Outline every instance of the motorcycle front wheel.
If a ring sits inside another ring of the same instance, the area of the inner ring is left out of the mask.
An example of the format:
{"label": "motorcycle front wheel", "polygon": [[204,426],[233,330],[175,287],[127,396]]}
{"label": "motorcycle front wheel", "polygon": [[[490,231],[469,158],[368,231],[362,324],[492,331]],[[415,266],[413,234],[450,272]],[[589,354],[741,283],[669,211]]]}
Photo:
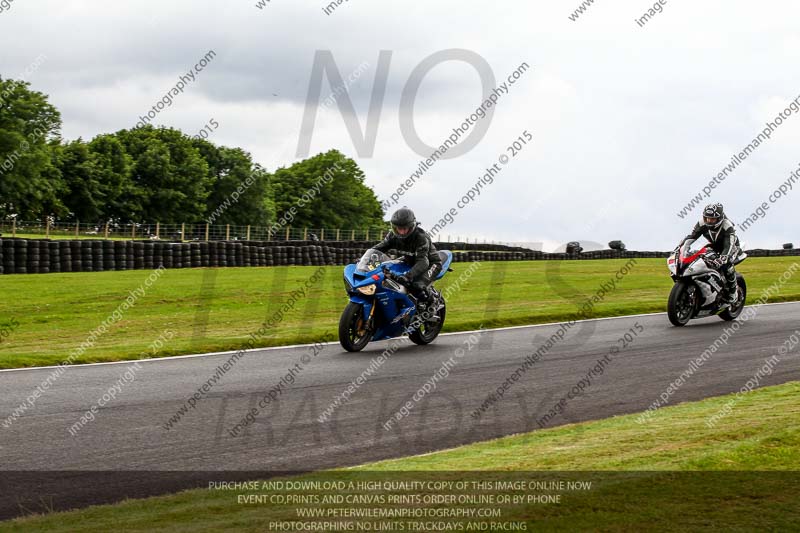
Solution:
{"label": "motorcycle front wheel", "polygon": [[354,302],[350,302],[345,308],[341,316],[339,324],[339,340],[343,348],[349,352],[357,352],[362,350],[370,342],[372,335],[368,323],[363,317],[363,306]]}
{"label": "motorcycle front wheel", "polygon": [[668,318],[673,325],[679,327],[685,326],[694,316],[697,308],[697,294],[698,290],[696,285],[690,281],[684,280],[679,280],[674,285],[671,291],[668,302]]}

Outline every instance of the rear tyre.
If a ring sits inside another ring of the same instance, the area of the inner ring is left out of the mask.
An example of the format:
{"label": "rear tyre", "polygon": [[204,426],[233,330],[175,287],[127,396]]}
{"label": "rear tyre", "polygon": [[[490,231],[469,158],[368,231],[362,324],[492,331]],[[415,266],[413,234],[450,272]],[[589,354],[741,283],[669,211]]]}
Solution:
{"label": "rear tyre", "polygon": [[737,273],[736,276],[737,277],[738,293],[737,301],[730,307],[726,310],[719,314],[719,316],[722,320],[729,321],[735,320],[741,313],[745,305],[747,290],[746,282],[744,278],[741,274]]}
{"label": "rear tyre", "polygon": [[439,335],[444,323],[446,315],[446,305],[443,298],[441,302],[442,308],[435,313],[436,318],[425,321],[413,331],[409,335],[409,339],[417,345],[426,345],[432,342]]}
{"label": "rear tyre", "polygon": [[341,316],[339,324],[339,340],[343,348],[349,352],[357,352],[362,350],[368,344],[372,337],[372,333],[363,317],[363,306],[354,302],[350,302],[345,308]]}
{"label": "rear tyre", "polygon": [[679,327],[685,326],[695,314],[697,307],[698,299],[697,301],[698,291],[697,287],[694,283],[684,280],[680,280],[673,285],[668,302],[668,317],[670,321],[674,326]]}

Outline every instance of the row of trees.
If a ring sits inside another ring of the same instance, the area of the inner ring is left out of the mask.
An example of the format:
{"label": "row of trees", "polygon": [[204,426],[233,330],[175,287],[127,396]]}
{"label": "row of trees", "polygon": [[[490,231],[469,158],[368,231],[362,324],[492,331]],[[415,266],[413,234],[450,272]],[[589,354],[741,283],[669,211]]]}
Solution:
{"label": "row of trees", "polygon": [[[271,225],[294,205],[293,227],[358,228],[380,225],[384,214],[376,195],[364,182],[364,174],[355,162],[334,150],[271,172],[252,160],[251,155],[242,149],[217,146],[205,140],[190,137],[175,129],[147,126],[98,136],[87,142],[80,139],[65,143],[60,136],[61,120],[59,112],[42,93],[31,90],[28,83],[0,79],[0,217],[15,216],[22,220],[40,220],[50,215],[61,221],[194,223],[212,218],[214,224],[253,225]],[[230,197],[238,189],[242,191],[233,202]]]}

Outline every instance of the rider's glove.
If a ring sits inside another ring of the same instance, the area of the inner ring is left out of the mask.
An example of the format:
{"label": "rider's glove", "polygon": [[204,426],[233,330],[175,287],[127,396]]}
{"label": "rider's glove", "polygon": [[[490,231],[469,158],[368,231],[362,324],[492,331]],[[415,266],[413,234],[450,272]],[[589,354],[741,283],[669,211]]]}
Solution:
{"label": "rider's glove", "polygon": [[730,259],[729,256],[725,255],[721,255],[719,258],[719,263],[720,265],[724,265],[728,263]]}
{"label": "rider's glove", "polygon": [[406,285],[410,284],[410,280],[408,276],[404,275],[396,276],[396,280],[400,283],[404,285]]}

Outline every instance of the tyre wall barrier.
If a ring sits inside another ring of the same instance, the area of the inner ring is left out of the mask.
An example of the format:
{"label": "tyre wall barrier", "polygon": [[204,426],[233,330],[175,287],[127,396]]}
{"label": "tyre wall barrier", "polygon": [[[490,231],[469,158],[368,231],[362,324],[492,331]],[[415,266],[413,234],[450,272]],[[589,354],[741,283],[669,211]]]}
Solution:
{"label": "tyre wall barrier", "polygon": [[[287,245],[285,241],[227,241],[193,242],[83,240],[0,239],[0,273],[11,274],[63,272],[93,272],[166,268],[227,267],[252,267],[303,265],[309,266],[340,265],[356,262],[373,242],[346,241],[342,242],[297,241],[301,244]],[[578,260],[644,258],[667,258],[671,252],[645,252],[610,250],[584,252],[576,254],[554,253],[526,250],[493,250],[489,251],[468,249],[454,252],[454,262],[544,260]],[[762,250],[747,250],[749,257],[800,256],[800,249]],[[445,249],[459,243],[436,243],[437,248]]]}

